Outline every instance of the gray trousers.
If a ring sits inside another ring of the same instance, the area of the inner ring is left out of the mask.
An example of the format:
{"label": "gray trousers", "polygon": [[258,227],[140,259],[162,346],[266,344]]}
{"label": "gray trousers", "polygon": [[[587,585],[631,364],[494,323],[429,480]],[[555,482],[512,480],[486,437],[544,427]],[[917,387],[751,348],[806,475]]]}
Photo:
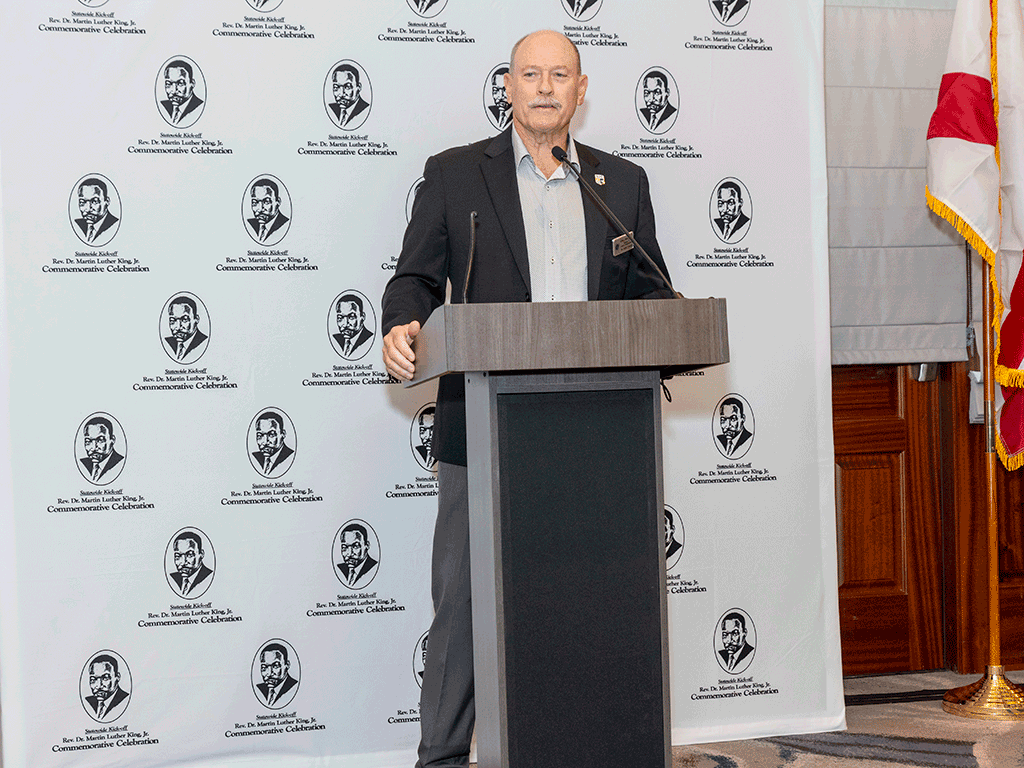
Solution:
{"label": "gray trousers", "polygon": [[432,598],[435,615],[429,631],[420,702],[421,739],[416,768],[451,768],[467,766],[475,719],[473,676],[473,638],[472,625],[467,467],[438,463],[439,486],[438,511],[432,550]]}

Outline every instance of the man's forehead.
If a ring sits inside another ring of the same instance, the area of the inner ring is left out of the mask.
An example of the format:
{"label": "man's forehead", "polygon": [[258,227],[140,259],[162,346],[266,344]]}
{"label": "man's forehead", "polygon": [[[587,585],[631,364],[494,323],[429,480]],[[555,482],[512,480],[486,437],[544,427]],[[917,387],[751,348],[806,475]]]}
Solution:
{"label": "man's forehead", "polygon": [[175,544],[175,548],[179,549],[183,548],[187,550],[198,550],[199,547],[195,541],[187,538],[176,540]]}
{"label": "man's forehead", "polygon": [[109,433],[105,425],[101,424],[92,424],[86,426],[84,431],[87,436],[91,433],[105,435]]}
{"label": "man's forehead", "polygon": [[178,316],[185,314],[191,315],[193,312],[192,308],[189,304],[181,302],[182,303],[172,303],[170,306],[169,313]]}
{"label": "man's forehead", "polygon": [[283,656],[281,652],[277,650],[266,650],[262,652],[261,657],[265,660],[282,660]]}
{"label": "man's forehead", "polygon": [[252,197],[276,197],[274,191],[271,187],[264,185],[254,185],[252,192]]}
{"label": "man's forehead", "polygon": [[81,187],[80,193],[80,197],[89,197],[93,196],[104,197],[104,194],[102,188],[96,185],[86,184]]}
{"label": "man's forehead", "polygon": [[90,666],[90,671],[93,672],[98,669],[99,672],[106,671],[113,671],[113,667],[110,662],[104,661],[95,661]]}
{"label": "man's forehead", "polygon": [[348,82],[356,80],[355,74],[350,71],[344,69],[343,71],[334,72],[334,81],[336,82],[340,80],[344,82]]}
{"label": "man's forehead", "polygon": [[191,80],[190,76],[185,68],[175,67],[169,67],[167,71],[167,79],[180,79]]}
{"label": "man's forehead", "polygon": [[272,429],[278,428],[278,423],[275,419],[271,418],[259,419],[257,423],[257,428],[263,431],[268,431]]}
{"label": "man's forehead", "polygon": [[340,312],[353,311],[357,313],[360,311],[358,306],[355,302],[349,301],[340,301],[339,304],[338,311]]}
{"label": "man's forehead", "polygon": [[516,51],[513,66],[517,68],[522,68],[544,64],[551,66],[565,66],[580,72],[579,60],[575,47],[565,36],[560,33],[549,30],[543,30],[532,34],[523,39]]}

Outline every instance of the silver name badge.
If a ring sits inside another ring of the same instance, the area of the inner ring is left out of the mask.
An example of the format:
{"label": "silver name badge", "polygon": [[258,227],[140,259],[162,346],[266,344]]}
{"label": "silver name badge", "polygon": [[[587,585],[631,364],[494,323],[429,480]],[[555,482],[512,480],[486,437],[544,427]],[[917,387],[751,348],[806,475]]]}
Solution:
{"label": "silver name badge", "polygon": [[613,239],[612,244],[613,256],[619,256],[633,249],[633,244],[630,239],[633,234],[632,230],[628,236],[624,234]]}

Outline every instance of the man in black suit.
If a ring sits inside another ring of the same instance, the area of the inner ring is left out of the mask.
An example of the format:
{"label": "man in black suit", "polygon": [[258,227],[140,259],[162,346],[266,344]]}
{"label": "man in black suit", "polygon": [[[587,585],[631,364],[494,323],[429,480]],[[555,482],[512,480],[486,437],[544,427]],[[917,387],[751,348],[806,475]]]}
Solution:
{"label": "man in black suit", "polygon": [[591,7],[597,0],[566,0],[574,18],[579,19],[585,11]]}
{"label": "man in black suit", "polygon": [[108,654],[101,654],[92,659],[89,664],[89,684],[92,694],[84,699],[95,715],[95,719],[101,722],[111,722],[117,719],[127,707],[127,700],[131,694],[120,687],[119,661],[113,656]]}
{"label": "man in black suit", "polygon": [[256,429],[255,440],[259,450],[252,453],[252,457],[262,473],[268,477],[275,478],[284,474],[290,466],[294,450],[285,444],[286,432],[283,417],[275,411],[269,410],[259,414],[255,425]]}
{"label": "man in black suit", "polygon": [[290,663],[287,649],[282,643],[271,642],[264,647],[260,654],[260,672],[264,682],[256,686],[263,698],[267,708],[276,709],[287,705],[294,696],[294,689],[298,684],[298,680],[290,675]]}
{"label": "man in black suit", "polygon": [[717,193],[717,207],[720,217],[713,219],[722,240],[728,243],[738,242],[745,236],[750,222],[749,217],[742,212],[743,200],[741,188],[736,182],[726,181],[719,186]]}
{"label": "man in black suit", "polygon": [[110,239],[101,236],[119,221],[109,210],[110,200],[106,183],[100,178],[87,178],[78,187],[78,204],[81,218],[75,219],[75,224],[79,227],[82,237],[86,243],[100,245]]}
{"label": "man in black suit", "polygon": [[657,129],[664,123],[669,120],[676,110],[669,102],[670,92],[669,81],[667,75],[659,70],[652,70],[644,77],[643,92],[645,107],[640,110],[648,129],[653,132],[658,133]]}
{"label": "man in black suit", "polygon": [[110,420],[99,415],[88,420],[83,429],[83,440],[86,456],[79,459],[88,480],[95,484],[103,484],[111,481],[124,457],[115,450],[116,437]]}
{"label": "man in black suit", "polygon": [[261,178],[254,182],[251,189],[251,206],[254,216],[246,221],[251,229],[253,236],[258,242],[268,245],[274,245],[284,237],[285,231],[276,236],[274,235],[289,222],[289,218],[280,211],[281,199],[279,188],[274,180],[267,178]]}
{"label": "man in black suit", "polygon": [[[569,137],[568,125],[588,86],[574,44],[562,34],[547,30],[530,34],[514,46],[504,81],[512,106],[513,126],[496,137],[447,151],[428,159],[394,276],[384,291],[382,321],[384,366],[395,377],[407,381],[415,372],[415,355],[410,345],[433,310],[444,302],[448,280],[455,287],[451,301],[462,302],[470,242],[470,211],[478,211],[475,264],[468,287],[468,302],[491,302],[654,298],[673,296],[649,268],[631,255],[613,257],[611,240],[619,234],[582,192],[577,182],[551,154],[552,147],[562,147],[596,188],[663,270],[664,265],[654,232],[654,218],[646,175],[639,166],[575,142]],[[465,766],[474,722],[464,384],[462,375],[441,378],[431,452],[439,461],[439,509],[434,541],[432,587],[435,611],[421,698],[421,738],[418,767]],[[543,220],[560,222],[558,243],[549,249]]]}
{"label": "man in black suit", "polygon": [[193,92],[196,84],[191,63],[179,59],[171,62],[166,66],[164,74],[165,81],[164,85],[167,99],[160,102],[167,115],[168,122],[177,127],[188,127],[198,119],[198,115],[188,119],[204,102]]}
{"label": "man in black suit", "polygon": [[665,523],[665,535],[666,561],[670,561],[675,554],[682,548],[682,544],[675,538],[675,526],[671,511],[667,508],[664,509]]}
{"label": "man in black suit", "polygon": [[718,652],[724,669],[729,672],[740,673],[749,663],[741,664],[756,649],[748,643],[745,617],[737,612],[731,612],[723,618],[721,627],[723,646]]}
{"label": "man in black suit", "polygon": [[743,402],[737,398],[729,397],[722,402],[719,413],[719,421],[722,433],[716,436],[721,448],[721,452],[728,458],[742,456],[746,451],[745,447],[753,435],[745,426],[745,416]]}
{"label": "man in black suit", "polygon": [[362,358],[372,346],[374,333],[365,327],[366,314],[362,298],[354,293],[347,293],[340,296],[336,304],[336,321],[339,333],[332,334],[342,357],[348,360],[354,360]]}
{"label": "man in black suit", "polygon": [[208,581],[213,575],[213,570],[203,563],[205,554],[200,535],[190,531],[185,531],[176,537],[173,543],[173,560],[177,570],[169,575],[177,587],[180,595],[184,597],[197,596],[201,595],[209,585]]}
{"label": "man in black suit", "polygon": [[432,470],[436,464],[436,459],[432,453],[433,434],[436,411],[436,407],[427,407],[422,410],[418,417],[418,434],[421,445],[415,445],[414,449],[425,467]]}
{"label": "man in black suit", "polygon": [[713,7],[720,22],[727,25],[737,16],[744,7],[748,5],[749,0],[712,0]]}
{"label": "man in black suit", "polygon": [[372,581],[379,562],[369,555],[369,545],[367,528],[358,523],[350,523],[343,528],[339,536],[342,562],[336,564],[343,578],[343,583],[350,588],[358,589]]}
{"label": "man in black suit", "polygon": [[508,67],[501,66],[495,71],[491,78],[491,96],[493,103],[487,107],[492,117],[493,122],[498,129],[503,130],[507,127],[511,118],[511,107],[504,84],[504,75],[509,72]]}
{"label": "man in black suit", "polygon": [[177,362],[188,363],[199,358],[209,337],[199,329],[200,314],[196,302],[189,296],[181,295],[172,299],[168,308],[168,321],[171,335],[163,338],[170,354]]}
{"label": "man in black suit", "polygon": [[347,63],[343,63],[336,67],[332,74],[332,89],[335,101],[328,105],[335,117],[338,126],[342,128],[356,128],[362,121],[356,119],[369,107],[369,103],[361,96],[361,89],[360,74],[357,68]]}

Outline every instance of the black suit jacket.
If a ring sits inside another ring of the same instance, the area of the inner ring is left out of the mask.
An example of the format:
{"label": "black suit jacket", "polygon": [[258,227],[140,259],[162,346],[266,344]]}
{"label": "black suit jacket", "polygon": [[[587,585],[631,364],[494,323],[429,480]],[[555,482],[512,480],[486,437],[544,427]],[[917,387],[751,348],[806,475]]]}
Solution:
{"label": "black suit jacket", "polygon": [[[526,236],[517,184],[511,128],[495,137],[444,152],[427,160],[395,273],[387,285],[383,298],[381,330],[385,336],[392,327],[417,320],[422,324],[445,299],[447,279],[456,287],[450,300],[461,304],[469,251],[471,210],[478,213],[475,257],[467,299],[472,302],[523,302],[532,300]],[[586,235],[588,299],[601,300],[672,297],[651,268],[631,252],[618,257],[612,256],[612,239],[620,234],[582,192]],[[667,275],[667,271],[655,235],[654,215],[645,171],[633,163],[576,143],[581,175],[593,186],[596,174],[603,175],[605,183],[594,188]],[[432,450],[438,461],[466,466],[465,392],[462,374],[443,376],[439,384]]]}
{"label": "black suit jacket", "polygon": [[[272,707],[283,706],[287,703],[287,693],[299,683],[290,674],[286,674],[286,677],[281,686],[279,694]],[[270,688],[266,683],[259,683],[257,687],[266,703]]]}
{"label": "black suit jacket", "polygon": [[[180,127],[187,121],[184,119],[204,102],[193,93],[188,100],[182,107],[179,122],[175,125]],[[160,103],[165,110],[169,122],[174,114],[174,104],[169,100],[162,100]]]}
{"label": "black suit jacket", "polygon": [[[372,340],[373,336],[372,332],[364,326],[356,336],[351,352],[348,356],[342,355],[346,359],[353,360],[362,358],[370,347],[363,348],[367,341]],[[345,340],[341,333],[332,334],[338,345],[339,351],[344,350]]]}
{"label": "black suit jacket", "polygon": [[[749,439],[753,436],[751,432],[744,427],[740,433],[732,454],[727,454],[731,456],[739,453],[741,448],[746,444]],[[716,436],[723,450],[726,450],[728,445],[728,439],[726,435],[722,434]]]}
{"label": "black suit jacket", "polygon": [[177,338],[173,336],[164,337],[164,340],[172,357],[179,362],[185,362],[191,353],[204,343],[209,337],[197,329],[186,349],[183,357],[179,360],[177,357]]}
{"label": "black suit jacket", "polygon": [[[103,718],[104,722],[109,715],[110,712],[120,705],[130,695],[125,691],[118,687],[110,699]],[[94,695],[86,696],[86,701],[92,709],[94,713],[98,713],[99,705],[99,699]]]}
{"label": "black suit jacket", "polygon": [[737,215],[736,224],[727,238],[725,235],[726,224],[723,218],[715,218],[714,222],[719,231],[719,235],[727,242],[732,242],[737,241],[742,238],[744,234],[743,230],[750,223],[750,218],[741,212]]}
{"label": "black suit jacket", "polygon": [[[97,481],[102,480],[105,475],[109,473],[122,462],[124,457],[117,452],[116,449],[112,449],[109,459],[102,472],[97,479]],[[93,466],[92,459],[87,456],[79,459],[85,470],[86,475],[91,478]]]}
{"label": "black suit jacket", "polygon": [[748,3],[748,0],[737,0],[729,17],[724,19],[722,15],[723,13],[724,3],[720,0],[713,0],[713,4],[717,14],[722,23],[727,23],[733,19]]}
{"label": "black suit jacket", "polygon": [[[378,561],[367,555],[360,567],[356,575],[355,581],[356,583],[366,574],[371,570],[378,565]],[[350,570],[349,565],[344,562],[336,564],[339,570],[348,582]]]}
{"label": "black suit jacket", "polygon": [[733,668],[729,669],[728,664],[729,654],[724,648],[718,651],[723,663],[728,671],[735,671],[740,667],[742,662],[754,651],[754,647],[745,641],[737,656]]}
{"label": "black suit jacket", "polygon": [[[274,470],[288,459],[294,452],[289,446],[283,445],[271,467],[270,472],[267,476],[273,476]],[[263,473],[264,457],[262,451],[254,451],[252,455],[261,473]]]}
{"label": "black suit jacket", "polygon": [[[94,242],[99,239],[102,234],[116,223],[118,222],[118,218],[112,215],[108,210],[103,219],[99,222],[94,235]],[[84,218],[75,219],[76,225],[80,228],[83,239],[87,236],[89,224]]]}
{"label": "black suit jacket", "polygon": [[[678,110],[670,104],[666,104],[664,111],[662,113],[660,118],[654,128],[656,129],[668,121],[671,116]],[[645,107],[641,109],[641,113],[644,118],[645,122],[648,127],[650,126],[651,110]]]}
{"label": "black suit jacket", "polygon": [[369,103],[360,96],[357,100],[344,125],[340,123],[342,111],[340,105],[335,102],[328,104],[335,117],[336,122],[343,128],[352,123],[354,119],[369,107]]}
{"label": "black suit jacket", "polygon": [[504,113],[495,105],[489,105],[487,107],[498,127],[503,129],[508,126],[510,120],[512,115],[511,106]]}
{"label": "black suit jacket", "polygon": [[[267,240],[262,242],[269,242],[272,236],[275,232],[286,224],[290,220],[286,216],[279,211],[271,223],[267,233]],[[258,239],[261,223],[257,218],[250,218],[246,220],[252,231],[253,237]]]}
{"label": "black suit jacket", "polygon": [[[202,564],[191,582],[190,593],[195,594],[198,588],[208,577],[212,576],[213,571],[204,564]],[[170,574],[171,578],[177,586],[180,593],[183,579],[180,572],[176,571]]]}

